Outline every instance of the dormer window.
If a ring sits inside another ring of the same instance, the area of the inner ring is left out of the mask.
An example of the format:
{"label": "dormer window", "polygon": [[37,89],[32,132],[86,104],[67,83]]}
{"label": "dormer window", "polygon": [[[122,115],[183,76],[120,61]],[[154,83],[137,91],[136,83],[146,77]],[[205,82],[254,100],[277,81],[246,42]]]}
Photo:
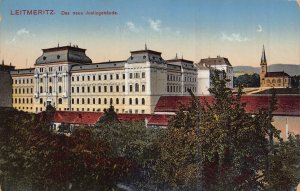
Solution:
{"label": "dormer window", "polygon": [[144,54],[143,59],[146,59],[146,56]]}
{"label": "dormer window", "polygon": [[57,55],[57,59],[60,59],[60,55]]}
{"label": "dormer window", "polygon": [[131,56],[130,59],[133,60],[133,56]]}
{"label": "dormer window", "polygon": [[46,56],[45,57],[44,55],[43,60],[46,60]]}

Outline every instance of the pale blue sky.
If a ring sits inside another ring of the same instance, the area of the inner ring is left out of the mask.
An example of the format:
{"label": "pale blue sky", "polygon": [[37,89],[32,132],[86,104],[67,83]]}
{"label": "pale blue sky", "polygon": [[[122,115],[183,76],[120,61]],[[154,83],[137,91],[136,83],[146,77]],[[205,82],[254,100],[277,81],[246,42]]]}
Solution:
{"label": "pale blue sky", "polygon": [[[42,53],[40,49],[57,46],[58,41],[61,46],[71,43],[87,49],[87,53],[94,62],[113,60],[121,60],[129,58],[129,51],[143,48],[146,41],[149,48],[162,52],[163,58],[168,59],[172,58],[177,54],[198,63],[201,58],[219,56],[228,57],[233,65],[247,65],[258,66],[263,43],[266,47],[267,58],[270,64],[275,63],[300,64],[300,9],[295,0],[175,0],[47,0],[0,0],[0,12],[1,16],[0,31],[0,55],[6,62],[10,62],[20,68],[28,66],[33,66],[36,58]],[[56,11],[56,16],[28,16],[24,15],[20,16],[11,15],[11,11],[20,9],[52,9]],[[118,11],[118,16],[64,16],[59,13],[63,11],[107,11]]]}

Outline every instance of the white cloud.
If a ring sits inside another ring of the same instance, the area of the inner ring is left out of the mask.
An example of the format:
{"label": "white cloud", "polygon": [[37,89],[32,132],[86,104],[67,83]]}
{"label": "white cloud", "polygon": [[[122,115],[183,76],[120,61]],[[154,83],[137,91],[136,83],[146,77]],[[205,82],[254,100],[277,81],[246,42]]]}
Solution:
{"label": "white cloud", "polygon": [[17,34],[18,36],[27,35],[30,33],[27,29],[23,28],[19,30],[18,29]]}
{"label": "white cloud", "polygon": [[152,20],[151,17],[148,21],[150,25],[150,28],[155,31],[158,32],[160,32],[162,30],[161,25],[161,21],[159,20]]}
{"label": "white cloud", "polygon": [[255,31],[259,32],[263,32],[263,29],[261,25],[258,25],[257,28],[257,30]]}
{"label": "white cloud", "polygon": [[30,31],[25,28],[22,28],[18,30],[10,41],[11,44],[15,44],[19,41],[25,39],[29,39],[27,38],[33,37],[36,35],[30,32]]}
{"label": "white cloud", "polygon": [[221,39],[224,41],[239,42],[244,42],[249,41],[249,38],[245,37],[243,37],[239,34],[241,33],[233,33],[229,35],[225,33],[222,33]]}
{"label": "white cloud", "polygon": [[131,31],[137,33],[143,30],[143,28],[141,27],[137,27],[133,22],[129,21],[125,23],[126,27]]}

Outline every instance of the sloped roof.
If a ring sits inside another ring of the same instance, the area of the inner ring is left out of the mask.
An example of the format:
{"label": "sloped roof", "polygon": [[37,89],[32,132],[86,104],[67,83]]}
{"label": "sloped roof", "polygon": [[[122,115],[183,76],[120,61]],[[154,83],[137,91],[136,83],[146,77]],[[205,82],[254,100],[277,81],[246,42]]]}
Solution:
{"label": "sloped roof", "polygon": [[98,112],[81,112],[63,111],[56,111],[54,115],[54,122],[58,123],[75,124],[81,124],[92,125],[96,124],[96,123],[102,115],[104,113]]}
{"label": "sloped roof", "polygon": [[152,115],[148,120],[148,125],[164,126],[167,126],[170,119],[171,119],[176,115],[165,115],[155,114],[157,115]]}
{"label": "sloped roof", "polygon": [[228,59],[229,58],[221,57],[217,56],[219,57],[213,58],[209,58],[201,59],[199,63],[195,65],[205,66],[208,67],[216,65],[225,65],[232,66]]}
{"label": "sloped roof", "polygon": [[285,77],[283,76],[288,77],[289,77],[291,76],[286,73],[282,71],[283,72],[267,72],[266,77]]}
{"label": "sloped roof", "polygon": [[[277,105],[278,109],[273,113],[276,115],[283,115],[300,116],[300,95],[277,95]],[[189,96],[161,96],[155,108],[155,112],[175,112],[179,111],[180,106],[190,106],[192,102],[192,98]],[[241,101],[247,104],[245,108],[246,112],[254,114],[258,112],[260,108],[265,108],[266,110],[269,106],[269,102],[271,99],[271,95],[253,95],[249,96],[242,96]],[[200,102],[203,105],[206,101],[210,104],[214,100],[213,96],[199,96]]]}

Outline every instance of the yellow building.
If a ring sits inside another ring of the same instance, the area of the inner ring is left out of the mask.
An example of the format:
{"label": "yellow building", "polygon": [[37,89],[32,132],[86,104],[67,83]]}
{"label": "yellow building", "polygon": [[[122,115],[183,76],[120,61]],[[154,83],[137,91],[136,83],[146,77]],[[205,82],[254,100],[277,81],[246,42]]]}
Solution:
{"label": "yellow building", "polygon": [[260,87],[269,87],[280,88],[284,88],[291,87],[291,77],[286,73],[284,71],[280,72],[268,72],[267,69],[267,63],[264,46],[263,49],[260,66],[261,67],[260,74]]}
{"label": "yellow building", "polygon": [[145,46],[145,50],[131,51],[130,57],[126,60],[95,63],[85,54],[86,50],[75,46],[65,46],[43,49],[43,53],[36,61],[34,68],[15,70],[10,72],[13,80],[13,106],[17,109],[32,112],[37,112],[44,111],[48,105],[54,106],[57,110],[66,111],[101,111],[111,105],[115,107],[116,112],[123,113],[154,113],[154,109],[160,96],[165,95],[189,95],[188,88],[197,93],[197,70],[192,61],[177,58],[165,61],[161,56],[161,52],[150,50]]}

